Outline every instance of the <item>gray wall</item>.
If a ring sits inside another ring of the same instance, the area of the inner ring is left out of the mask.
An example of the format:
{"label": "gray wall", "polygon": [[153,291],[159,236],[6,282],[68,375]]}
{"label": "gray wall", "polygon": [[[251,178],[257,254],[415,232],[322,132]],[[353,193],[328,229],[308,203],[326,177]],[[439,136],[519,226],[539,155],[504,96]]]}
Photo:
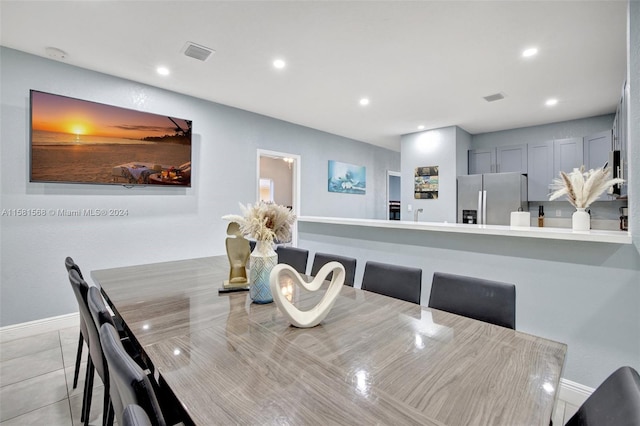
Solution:
{"label": "gray wall", "polygon": [[[386,218],[386,169],[399,170],[399,153],[267,117],[128,81],[5,48],[0,49],[1,81],[1,132],[0,161],[1,209],[72,209],[115,208],[128,210],[127,217],[0,217],[1,249],[0,327],[78,311],[63,265],[64,257],[71,256],[86,270],[223,254],[227,223],[220,216],[239,212],[238,202],[247,203],[256,201],[257,148],[301,155],[301,214],[310,215]],[[132,188],[91,185],[48,184],[29,183],[29,89],[33,89],[135,109],[192,119],[194,135],[192,189]],[[367,194],[362,196],[327,193],[327,163],[329,159],[367,166]]]}

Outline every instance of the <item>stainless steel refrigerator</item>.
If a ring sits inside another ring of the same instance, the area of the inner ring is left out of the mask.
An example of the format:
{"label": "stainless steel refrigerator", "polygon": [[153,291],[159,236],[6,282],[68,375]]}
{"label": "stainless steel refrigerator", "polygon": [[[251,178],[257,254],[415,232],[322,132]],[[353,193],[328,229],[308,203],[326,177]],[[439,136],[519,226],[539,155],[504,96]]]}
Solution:
{"label": "stainless steel refrigerator", "polygon": [[463,223],[498,225],[510,225],[510,212],[519,210],[528,211],[527,188],[527,177],[519,173],[487,173],[489,174],[466,175],[458,176],[457,181],[458,198],[457,203],[457,223]]}

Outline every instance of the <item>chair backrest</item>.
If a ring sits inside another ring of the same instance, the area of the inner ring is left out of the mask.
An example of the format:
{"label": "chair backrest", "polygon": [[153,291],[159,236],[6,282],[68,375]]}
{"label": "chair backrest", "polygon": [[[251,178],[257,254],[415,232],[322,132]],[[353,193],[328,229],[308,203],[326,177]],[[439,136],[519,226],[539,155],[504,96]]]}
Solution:
{"label": "chair backrest", "polygon": [[67,272],[69,272],[73,269],[77,271],[81,279],[83,277],[82,273],[79,267],[70,256],[65,259],[65,266],[67,270]]}
{"label": "chair backrest", "polygon": [[287,264],[291,266],[298,272],[302,274],[306,274],[307,265],[308,259],[308,250],[294,247],[286,246],[279,246],[275,249],[278,255],[278,263],[282,263]]}
{"label": "chair backrest", "polygon": [[149,417],[152,424],[162,426],[166,424],[163,416],[152,384],[149,378],[145,373],[126,352],[121,342],[117,331],[113,325],[107,323],[100,326],[100,339],[109,370],[110,394],[114,410],[118,424],[124,424],[123,418],[124,408],[131,404],[135,404],[141,406]]}
{"label": "chair backrest", "polygon": [[402,266],[370,261],[366,261],[361,289],[374,292],[399,299],[418,304],[420,303],[422,270],[418,268]]}
{"label": "chair backrest", "polygon": [[[90,313],[93,321],[93,325],[95,329],[95,339],[92,340],[90,344],[95,347],[96,356],[92,353],[92,362],[96,365],[96,369],[104,382],[108,380],[108,371],[99,336],[99,330],[102,325],[106,323],[116,326],[111,315],[107,309],[101,296],[100,291],[97,287],[91,286],[88,290],[88,294],[87,299]],[[96,359],[98,350],[100,354],[100,367],[103,371],[101,375],[97,365],[98,363]],[[94,336],[93,331],[90,335]]]}
{"label": "chair backrest", "polygon": [[[70,256],[65,259],[65,266],[68,273],[72,270],[75,270],[80,278],[84,278],[83,277],[80,269]],[[84,317],[81,312],[80,317],[80,330],[84,339],[88,344],[88,338],[89,338],[87,329],[87,325],[85,321]],[[79,306],[81,301],[78,301]],[[75,295],[75,289],[74,292]],[[86,297],[86,292],[85,295]],[[80,311],[80,306],[79,309]]]}
{"label": "chair backrest", "polygon": [[[336,261],[342,264],[345,269],[345,280],[344,284],[353,287],[355,278],[356,262],[358,261],[354,258],[323,253],[315,253],[314,260],[312,266],[311,275],[315,276],[321,268],[324,265],[332,261]],[[331,279],[331,275],[326,278]]]}
{"label": "chair backrest", "polygon": [[566,424],[566,426],[586,426],[590,425],[607,426],[635,426],[640,425],[640,377],[637,371],[627,366],[618,369],[607,378],[588,398]]}
{"label": "chair backrest", "polygon": [[437,309],[508,328],[515,329],[516,313],[516,292],[515,285],[494,281],[445,273],[435,272],[433,276],[431,291],[428,306]]}
{"label": "chair backrest", "polygon": [[88,298],[90,289],[87,283],[80,277],[78,271],[72,268],[69,273],[69,279],[75,295],[78,302],[80,314],[84,321],[86,326],[87,333],[86,337],[92,362],[98,374],[103,381],[107,379],[102,350],[99,339],[98,328],[89,309]]}
{"label": "chair backrest", "polygon": [[122,418],[123,420],[123,426],[153,426],[148,416],[142,407],[138,405],[134,404],[129,404],[124,410]]}

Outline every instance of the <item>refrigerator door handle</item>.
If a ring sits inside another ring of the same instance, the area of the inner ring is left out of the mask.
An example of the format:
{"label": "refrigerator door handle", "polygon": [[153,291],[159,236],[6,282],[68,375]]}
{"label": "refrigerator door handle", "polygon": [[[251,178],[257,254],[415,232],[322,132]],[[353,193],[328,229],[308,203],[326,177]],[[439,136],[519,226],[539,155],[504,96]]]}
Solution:
{"label": "refrigerator door handle", "polygon": [[482,210],[482,191],[478,191],[478,199],[477,218],[477,224],[481,224],[483,223]]}
{"label": "refrigerator door handle", "polygon": [[486,225],[487,220],[486,219],[487,202],[486,199],[487,192],[488,191],[484,190],[482,192],[482,224]]}

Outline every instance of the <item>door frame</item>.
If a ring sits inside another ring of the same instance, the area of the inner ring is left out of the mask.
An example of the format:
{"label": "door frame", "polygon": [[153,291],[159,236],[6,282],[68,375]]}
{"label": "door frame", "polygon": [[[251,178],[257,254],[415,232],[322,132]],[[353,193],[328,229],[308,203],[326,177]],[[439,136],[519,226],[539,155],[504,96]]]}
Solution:
{"label": "door frame", "polygon": [[[291,158],[294,160],[291,164],[293,176],[292,179],[292,210],[296,217],[300,217],[300,193],[301,159],[300,155],[263,149],[257,149],[256,166],[256,202],[258,202],[260,198],[260,159],[262,156],[276,158]],[[291,244],[296,247],[298,243],[298,234],[297,221],[296,219],[291,231],[292,235]]]}

